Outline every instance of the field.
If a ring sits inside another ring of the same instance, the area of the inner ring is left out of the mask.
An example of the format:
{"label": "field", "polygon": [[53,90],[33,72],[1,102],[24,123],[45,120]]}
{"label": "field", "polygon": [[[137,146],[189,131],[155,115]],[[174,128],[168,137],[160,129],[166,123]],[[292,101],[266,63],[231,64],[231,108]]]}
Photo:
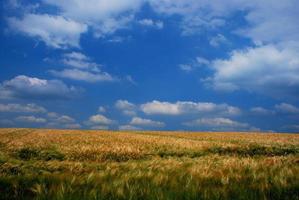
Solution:
{"label": "field", "polygon": [[0,129],[0,199],[143,199],[176,199],[180,200],[195,199],[299,199],[299,135],[293,134],[245,133],[212,133],[168,132],[84,131],[33,129]]}

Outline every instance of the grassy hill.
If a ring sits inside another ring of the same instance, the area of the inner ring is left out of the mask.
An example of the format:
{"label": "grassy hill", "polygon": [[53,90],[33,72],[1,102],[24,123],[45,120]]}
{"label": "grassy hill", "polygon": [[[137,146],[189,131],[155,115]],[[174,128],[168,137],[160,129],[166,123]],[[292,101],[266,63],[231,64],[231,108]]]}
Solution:
{"label": "grassy hill", "polygon": [[299,135],[293,134],[243,133],[208,133],[172,132],[131,132],[57,130],[35,129],[0,129],[0,199],[140,199],[144,200],[149,199],[287,199],[299,199]]}

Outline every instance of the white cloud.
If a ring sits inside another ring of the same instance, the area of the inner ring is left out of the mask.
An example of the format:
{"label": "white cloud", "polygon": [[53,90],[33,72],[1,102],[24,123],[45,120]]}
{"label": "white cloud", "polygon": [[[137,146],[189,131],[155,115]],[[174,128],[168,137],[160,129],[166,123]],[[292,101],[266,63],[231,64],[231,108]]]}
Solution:
{"label": "white cloud", "polygon": [[162,102],[154,100],[154,101],[143,104],[140,106],[142,111],[147,114],[151,115],[155,114],[160,115],[180,115],[185,114],[196,113],[201,114],[216,113],[219,115],[237,115],[241,112],[239,108],[227,105],[228,104],[217,104],[206,102],[193,102],[179,101],[175,103],[166,102]]}
{"label": "white cloud", "polygon": [[[187,0],[183,1],[177,0],[151,0],[150,3],[156,12],[168,15],[179,15],[183,18],[181,25],[183,34],[188,35],[198,33],[206,33],[206,30],[214,30],[227,24],[234,19],[233,15],[239,11],[243,11],[245,24],[244,28],[237,30],[231,30],[240,36],[249,38],[258,45],[254,48],[232,52],[230,58],[214,61],[215,75],[209,78],[213,83],[213,88],[221,90],[234,90],[243,89],[273,96],[277,98],[284,98],[287,96],[294,96],[298,97],[298,75],[299,61],[298,63],[299,47],[299,28],[298,19],[299,15],[298,10],[299,2],[295,0],[277,1],[263,1],[255,0],[251,1],[241,0],[237,1],[233,0],[229,0],[224,3],[219,0],[207,1]],[[227,40],[220,34],[210,40],[211,45],[216,46]],[[193,68],[191,64],[180,65],[181,70],[191,71]]]}
{"label": "white cloud", "polygon": [[156,114],[173,115],[178,115],[182,113],[182,112],[179,107],[178,103],[176,103],[162,102],[154,100],[154,101],[146,103],[141,105],[141,109],[144,113],[149,114]]}
{"label": "white cloud", "polygon": [[121,1],[117,0],[91,0],[87,2],[83,0],[71,0],[67,1],[53,0],[43,0],[45,3],[56,6],[62,10],[62,14],[69,17],[79,20],[90,22],[100,21],[109,17],[113,16],[117,16],[125,12],[132,10],[137,10],[143,1],[137,0],[125,0]]}
{"label": "white cloud", "polygon": [[77,88],[72,86],[68,86],[61,81],[57,80],[51,80],[41,79],[33,77],[23,76],[25,75],[20,75],[10,80],[4,81],[1,85],[0,83],[0,88],[1,98],[5,99],[16,98],[25,99],[23,98],[32,99],[68,99],[76,96],[82,91]]}
{"label": "white cloud", "polygon": [[61,71],[51,70],[50,71],[51,74],[57,77],[64,78],[72,79],[73,80],[89,82],[91,83],[108,81],[109,82],[117,80],[117,79],[113,77],[109,74],[106,72],[92,72],[75,69],[65,69]]}
{"label": "white cloud", "polygon": [[201,65],[209,65],[210,63],[210,61],[205,58],[201,57],[197,57],[196,59],[198,64]]}
{"label": "white cloud", "polygon": [[243,123],[232,120],[228,118],[199,118],[201,119],[194,120],[190,122],[187,122],[183,123],[185,126],[196,127],[203,129],[216,130],[232,130],[230,131],[237,130],[246,130],[253,129],[247,123]]}
{"label": "white cloud", "polygon": [[121,110],[131,110],[135,109],[135,105],[134,104],[129,102],[126,100],[117,100],[115,104],[115,107]]}
{"label": "white cloud", "polygon": [[223,2],[219,0],[210,1],[206,0],[201,1],[195,0],[183,0],[185,1],[175,0],[170,1],[168,0],[149,0],[151,5],[156,12],[168,15],[179,15],[183,18],[181,23],[182,35],[190,35],[194,34],[201,33],[205,30],[210,29],[214,30],[223,26],[226,24],[226,18],[230,15],[235,11],[242,10],[246,4],[247,5],[246,1],[234,1],[234,0]]}
{"label": "white cloud", "polygon": [[48,115],[47,116],[50,118],[58,118],[59,114],[54,112],[50,112],[46,114]]}
{"label": "white cloud", "polygon": [[214,1],[206,0],[199,1],[197,0],[183,0],[185,1],[177,0],[150,0],[152,7],[159,13],[170,15],[176,15],[189,16],[197,14],[196,16],[200,16],[204,17],[208,19],[217,16],[223,16],[230,15],[232,11],[238,10],[242,10],[244,7],[248,7],[249,3],[245,0],[239,0],[237,1],[233,0],[229,0],[224,3],[220,0],[212,0]]}
{"label": "white cloud", "polygon": [[16,118],[16,122],[17,121],[28,123],[46,123],[47,121],[46,119],[33,116],[20,116]]}
{"label": "white cloud", "polygon": [[298,32],[299,28],[297,21],[299,15],[298,12],[298,6],[299,4],[297,0],[273,1],[266,1],[254,0],[250,1],[244,0],[228,0],[224,3],[220,0],[200,0],[202,1],[194,0],[171,0],[173,1],[165,0],[149,0],[150,4],[156,12],[168,15],[180,15],[183,19],[181,26],[183,31],[183,34],[188,35],[202,32],[206,29],[215,29],[224,26],[230,19],[230,17],[240,11],[246,11],[245,20],[249,25],[245,28],[238,31],[241,36],[246,36],[257,42],[266,42],[295,41],[299,40]]}
{"label": "white cloud", "polygon": [[57,123],[64,124],[68,123],[68,124],[76,122],[74,121],[76,120],[71,117],[67,115],[63,115],[53,112],[49,112],[48,111],[47,116],[49,119],[49,120]]}
{"label": "white cloud", "polygon": [[28,113],[45,113],[46,111],[47,110],[43,107],[39,106],[35,104],[0,104],[0,112],[11,112]]}
{"label": "white cloud", "polygon": [[87,31],[87,25],[79,23],[70,19],[60,16],[53,16],[46,14],[25,14],[23,18],[19,19],[14,17],[8,18],[8,22],[9,26],[12,31],[19,32],[31,37],[35,37],[44,42],[49,46],[56,48],[79,47],[80,37],[81,34]]}
{"label": "white cloud", "polygon": [[47,118],[48,124],[47,122],[46,127],[52,128],[56,128],[73,129],[80,129],[81,127],[82,126],[78,123],[75,122],[77,121],[73,118],[67,115],[62,115],[54,112],[50,112],[46,114],[48,119]]}
{"label": "white cloud", "polygon": [[72,68],[70,69],[65,69],[61,71],[53,70],[48,71],[53,75],[57,77],[70,79],[79,81],[83,81],[92,83],[99,82],[107,82],[116,81],[117,79],[109,74],[109,73],[101,71],[100,68],[102,66],[94,62],[92,62],[91,58],[90,58],[83,54],[79,52],[72,52],[63,55],[63,59],[60,61],[63,63],[68,67]]}
{"label": "white cloud", "polygon": [[257,43],[284,43],[292,41],[299,41],[298,33],[299,29],[298,19],[299,15],[298,10],[299,2],[296,0],[272,1],[270,5],[268,1],[260,1],[256,0],[250,3],[252,4],[250,10],[247,15],[246,18],[250,26],[238,32],[243,36],[247,36]]}
{"label": "white cloud", "polygon": [[126,100],[117,100],[115,104],[115,107],[119,110],[121,110],[124,115],[132,116],[136,115],[136,112],[137,108],[134,104],[129,102]]}
{"label": "white cloud", "polygon": [[254,107],[250,109],[250,112],[254,113],[252,114],[261,115],[267,115],[274,114],[274,111],[269,110],[262,107]]}
{"label": "white cloud", "polygon": [[143,20],[139,20],[138,23],[143,26],[153,27],[159,29],[163,29],[164,25],[165,24],[161,21],[154,21],[151,19],[141,19]]}
{"label": "white cloud", "polygon": [[63,115],[59,117],[55,120],[58,121],[60,123],[72,123],[76,121],[71,117],[66,115]]}
{"label": "white cloud", "polygon": [[[60,16],[51,16],[44,14],[26,14],[22,20],[12,18],[12,26],[16,27],[26,34],[39,37],[51,46],[77,46],[81,33],[86,32],[88,26],[95,36],[102,37],[113,34],[120,29],[128,28],[131,22],[135,19],[135,15],[145,4],[150,5],[153,10],[157,13],[169,16],[178,15],[183,19],[179,22],[183,35],[190,35],[200,33],[206,33],[205,30],[218,30],[227,24],[232,20],[234,15],[240,11],[244,13],[244,21],[247,22],[246,27],[239,30],[231,30],[240,34],[242,37],[247,36],[258,44],[265,43],[283,43],[299,40],[298,32],[299,26],[297,22],[298,16],[298,0],[270,1],[272,2],[256,0],[249,1],[245,0],[228,0],[224,3],[220,0],[183,0],[121,0],[91,0],[87,2],[83,0],[71,0],[67,1],[53,0],[42,0],[42,6],[52,5],[56,7]],[[163,28],[163,22],[146,19],[140,20],[141,24]],[[37,8],[28,12],[37,13]],[[20,4],[13,3],[19,8]],[[284,28],[280,28],[283,23]]]}
{"label": "white cloud", "polygon": [[218,47],[222,44],[228,43],[228,41],[224,35],[220,34],[219,34],[216,36],[211,38],[209,42],[210,45],[214,47]]}
{"label": "white cloud", "polygon": [[94,36],[97,38],[102,38],[108,36],[106,35],[111,35],[115,33],[117,30],[121,29],[125,29],[129,27],[129,23],[134,19],[133,15],[128,15],[130,16],[124,16],[116,18],[109,18],[102,21],[97,24],[93,24]]}
{"label": "white cloud", "polygon": [[79,52],[73,52],[65,54],[64,53],[62,61],[65,65],[76,68],[81,69],[88,69],[91,71],[97,72],[101,71],[99,69],[100,65],[94,62],[92,62],[90,58],[83,54]]}
{"label": "white cloud", "polygon": [[110,125],[114,123],[114,121],[108,118],[103,115],[99,114],[91,116],[87,122],[87,124],[98,125]]}
{"label": "white cloud", "polygon": [[140,128],[130,125],[121,125],[120,127],[119,125],[119,130],[140,130]]}
{"label": "white cloud", "polygon": [[254,48],[250,48],[242,51],[233,51],[229,59],[222,60],[220,59],[213,61],[212,67],[215,71],[214,75],[207,80],[211,83],[213,88],[217,90],[232,91],[242,89],[249,91],[257,92],[261,94],[269,95],[276,98],[283,98],[287,96],[298,97],[299,85],[299,53],[290,49],[278,49],[271,45],[267,45]]}
{"label": "white cloud", "polygon": [[275,105],[275,109],[280,112],[282,113],[293,114],[299,114],[299,108],[293,105],[285,103],[283,103]]}
{"label": "white cloud", "polygon": [[205,17],[199,16],[186,16],[183,20],[182,24],[181,22],[182,35],[187,36],[196,34],[201,33],[205,30],[216,29],[221,27],[225,25],[225,20],[220,18],[205,19]]}
{"label": "white cloud", "polygon": [[191,63],[187,64],[181,64],[180,63],[179,68],[182,70],[186,72],[190,72],[196,69],[197,68],[211,64],[210,63],[210,61],[202,57],[197,57],[196,60]]}
{"label": "white cloud", "polygon": [[133,117],[130,123],[130,125],[138,126],[153,127],[164,127],[165,125],[165,123],[157,121],[149,120],[151,119],[146,119],[138,117]]}
{"label": "white cloud", "polygon": [[[43,124],[44,128],[45,127],[54,128],[58,128],[77,129],[81,127],[82,126],[78,123],[77,123],[75,119],[67,115],[54,112],[50,112],[45,108],[39,105],[31,103],[25,104],[20,104],[12,103],[8,104],[0,104],[0,113],[3,112],[7,113],[10,112],[8,116],[4,115],[7,120],[7,121],[1,119],[1,117],[0,116],[0,120],[2,120],[1,126],[9,126],[13,125],[8,121],[12,121],[13,118],[14,120],[14,124],[18,126],[20,122],[30,123],[29,124],[34,127],[38,124]],[[21,117],[18,113],[22,113]],[[30,113],[32,115],[24,115]]]}
{"label": "white cloud", "polygon": [[193,71],[194,69],[194,67],[190,64],[180,64],[179,67],[182,71],[189,72]]}
{"label": "white cloud", "polygon": [[116,31],[120,29],[127,28],[129,23],[134,19],[133,15],[139,8],[143,2],[143,0],[125,0],[121,1],[115,0],[91,0],[87,2],[83,0],[71,0],[67,1],[53,0],[44,0],[45,3],[56,6],[62,11],[61,15],[65,16],[80,22],[88,24],[92,29],[96,37],[102,37],[108,34],[112,34]]}

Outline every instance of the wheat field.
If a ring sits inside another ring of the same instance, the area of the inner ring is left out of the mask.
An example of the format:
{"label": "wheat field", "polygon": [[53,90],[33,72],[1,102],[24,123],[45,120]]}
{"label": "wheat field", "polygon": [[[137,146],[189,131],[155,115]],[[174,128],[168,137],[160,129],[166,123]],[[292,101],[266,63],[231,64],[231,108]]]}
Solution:
{"label": "wheat field", "polygon": [[64,130],[34,129],[0,129],[0,199],[146,199],[176,199],[180,200],[189,199],[299,199],[299,135],[295,134],[204,132],[199,133],[189,132],[114,131]]}

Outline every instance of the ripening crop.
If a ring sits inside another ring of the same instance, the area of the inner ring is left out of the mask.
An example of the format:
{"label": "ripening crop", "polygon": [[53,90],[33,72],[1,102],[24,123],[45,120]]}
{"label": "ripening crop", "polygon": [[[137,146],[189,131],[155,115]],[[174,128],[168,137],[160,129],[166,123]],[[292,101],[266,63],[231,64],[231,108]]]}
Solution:
{"label": "ripening crop", "polygon": [[299,135],[292,134],[205,132],[200,133],[182,132],[108,131],[50,130],[46,129],[0,129],[0,199],[146,199],[187,199],[299,199]]}

